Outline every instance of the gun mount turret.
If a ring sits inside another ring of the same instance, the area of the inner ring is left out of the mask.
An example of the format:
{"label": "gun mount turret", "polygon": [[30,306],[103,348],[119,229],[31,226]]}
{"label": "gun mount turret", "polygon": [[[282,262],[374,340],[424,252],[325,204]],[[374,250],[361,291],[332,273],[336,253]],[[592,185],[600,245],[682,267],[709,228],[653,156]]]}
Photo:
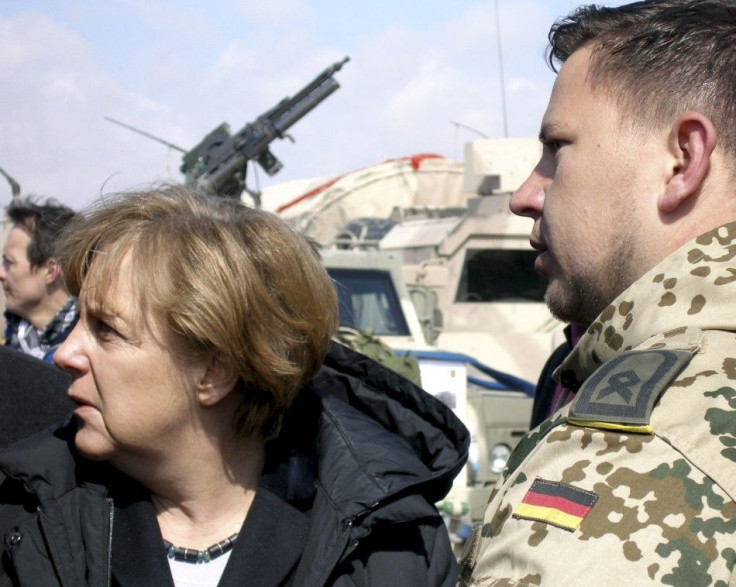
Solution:
{"label": "gun mount turret", "polygon": [[235,134],[231,134],[229,125],[223,122],[205,136],[194,148],[187,150],[136,128],[108,117],[107,120],[162,143],[183,153],[180,170],[185,175],[187,183],[199,186],[209,192],[226,197],[239,198],[244,190],[253,198],[256,206],[260,207],[260,192],[249,189],[246,183],[247,167],[250,161],[257,162],[270,177],[281,171],[283,165],[268,148],[275,139],[289,138],[294,143],[294,139],[286,131],[340,87],[334,76],[350,58],[346,57],[327,68],[292,97],[286,97],[275,106],[248,123]]}

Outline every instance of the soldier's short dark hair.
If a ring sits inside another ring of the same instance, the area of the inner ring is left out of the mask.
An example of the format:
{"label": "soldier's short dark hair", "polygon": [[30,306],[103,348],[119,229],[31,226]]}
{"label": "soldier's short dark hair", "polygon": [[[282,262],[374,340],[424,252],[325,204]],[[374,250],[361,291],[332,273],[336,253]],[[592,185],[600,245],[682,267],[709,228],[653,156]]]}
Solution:
{"label": "soldier's short dark hair", "polygon": [[624,112],[636,115],[636,123],[654,126],[665,124],[688,110],[696,110],[711,119],[719,134],[719,145],[731,159],[736,159],[736,24],[736,0],[646,0],[618,7],[582,6],[553,25],[549,34],[548,61],[553,71],[580,47],[589,46],[593,49],[588,77],[593,89],[607,90]]}
{"label": "soldier's short dark hair", "polygon": [[34,197],[30,196],[25,198],[14,199],[6,209],[7,215],[11,222],[22,226],[27,230],[31,238],[27,251],[27,256],[32,267],[37,267],[53,256],[56,242],[63,230],[75,216],[75,212],[52,198],[40,203]]}

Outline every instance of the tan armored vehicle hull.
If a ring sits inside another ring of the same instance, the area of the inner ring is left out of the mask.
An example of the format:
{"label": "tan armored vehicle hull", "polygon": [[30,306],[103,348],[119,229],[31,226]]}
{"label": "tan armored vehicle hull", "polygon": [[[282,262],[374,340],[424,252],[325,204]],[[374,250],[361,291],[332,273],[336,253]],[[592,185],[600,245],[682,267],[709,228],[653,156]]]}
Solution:
{"label": "tan armored vehicle hull", "polygon": [[477,141],[467,146],[464,163],[426,154],[396,159],[330,179],[294,183],[298,191],[287,189],[264,190],[263,202],[323,246],[323,258],[341,293],[341,322],[353,329],[370,331],[398,352],[409,351],[419,357],[422,386],[451,404],[470,430],[473,440],[466,474],[459,476],[446,507],[454,516],[465,514],[472,520],[480,520],[493,485],[513,448],[529,427],[533,387],[547,357],[562,339],[562,326],[551,316],[542,300],[545,284],[533,271],[534,252],[529,245],[530,220],[513,217],[508,208],[509,197],[537,162],[541,150],[536,139]]}
{"label": "tan armored vehicle hull", "polygon": [[[529,244],[530,220],[514,216],[507,207],[510,195],[520,184],[538,160],[540,148],[537,139],[479,140],[467,145],[464,163],[429,155],[399,158],[328,180],[274,206],[301,231],[326,247],[361,249],[371,247],[394,252],[401,260],[402,278],[409,289],[431,346],[448,351],[462,352],[506,372],[534,382],[551,351],[562,341],[561,326],[550,314],[542,300],[545,282],[533,272],[534,253]],[[355,219],[389,220],[392,225],[380,234],[371,234],[370,222],[346,231],[346,227]],[[416,285],[429,289],[434,299],[427,301],[414,291]]]}

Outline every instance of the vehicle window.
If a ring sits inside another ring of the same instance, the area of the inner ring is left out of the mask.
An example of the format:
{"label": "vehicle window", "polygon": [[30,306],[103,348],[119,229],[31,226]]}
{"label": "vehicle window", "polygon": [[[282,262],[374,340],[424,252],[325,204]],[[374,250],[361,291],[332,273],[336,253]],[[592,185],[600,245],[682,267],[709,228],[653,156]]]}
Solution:
{"label": "vehicle window", "polygon": [[495,249],[469,249],[466,254],[463,270],[455,301],[464,302],[543,302],[547,281],[534,271],[534,262],[538,252],[530,250]]}
{"label": "vehicle window", "polygon": [[369,330],[378,335],[408,336],[409,331],[397,293],[389,274],[383,271],[328,268],[328,272],[335,282],[339,300],[340,324],[362,331]]}

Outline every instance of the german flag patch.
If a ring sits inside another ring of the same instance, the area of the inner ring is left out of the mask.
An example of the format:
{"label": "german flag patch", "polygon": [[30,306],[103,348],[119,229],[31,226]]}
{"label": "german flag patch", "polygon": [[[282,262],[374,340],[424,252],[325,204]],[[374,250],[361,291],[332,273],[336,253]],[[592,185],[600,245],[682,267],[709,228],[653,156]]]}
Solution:
{"label": "german flag patch", "polygon": [[582,521],[587,516],[598,499],[598,495],[594,492],[581,489],[565,483],[550,481],[537,478],[513,513],[513,518],[545,522],[571,532],[577,529]]}

